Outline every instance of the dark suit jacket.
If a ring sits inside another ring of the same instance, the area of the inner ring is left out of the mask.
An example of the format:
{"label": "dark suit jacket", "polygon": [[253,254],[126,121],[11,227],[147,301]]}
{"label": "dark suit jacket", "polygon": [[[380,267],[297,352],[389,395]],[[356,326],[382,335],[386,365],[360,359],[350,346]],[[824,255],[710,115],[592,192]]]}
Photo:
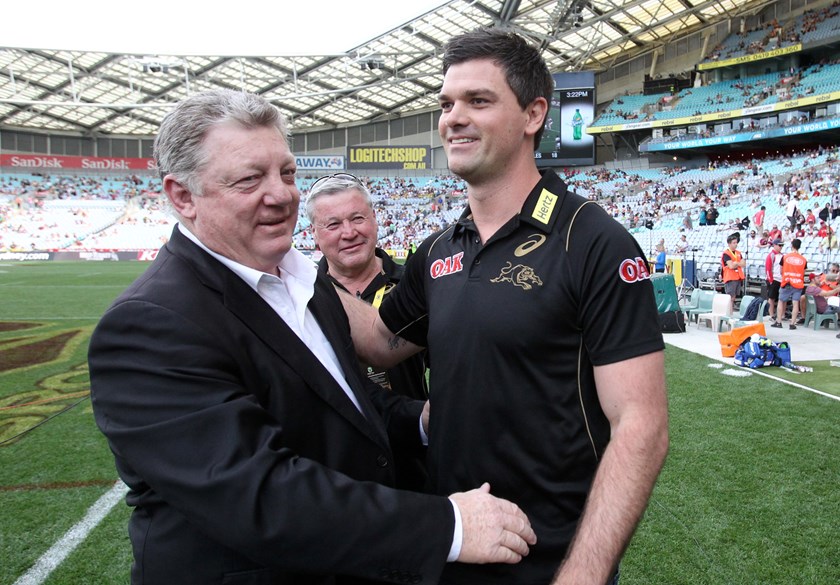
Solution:
{"label": "dark suit jacket", "polygon": [[[401,395],[420,400],[426,400],[429,394],[426,376],[426,351],[424,350],[386,370],[361,363],[362,370],[367,370],[367,378]],[[397,488],[425,492],[429,492],[428,475],[426,468],[424,451],[421,457],[414,456],[398,452],[395,460],[396,472],[396,484]],[[385,287],[389,292],[402,278],[403,266],[396,264],[384,250],[376,248],[374,254],[382,260],[382,272],[375,277],[362,292],[360,299],[372,304],[380,288]],[[318,263],[318,272],[326,276],[334,285],[351,294],[340,282],[328,273],[329,265],[325,255]]]}
{"label": "dark suit jacket", "polygon": [[404,399],[369,383],[358,369],[344,311],[330,283],[319,275],[314,297],[309,306],[330,341],[365,413],[360,413],[325,368],[273,310],[244,281],[176,230],[153,264],[107,311],[92,336],[89,359],[94,416],[114,452],[118,473],[131,489],[126,501],[135,508],[128,528],[134,552],[132,584],[302,584],[363,583],[373,581],[435,583],[443,568],[453,533],[454,515],[446,498],[384,488],[394,482],[392,446],[420,451],[418,423],[422,403]]}

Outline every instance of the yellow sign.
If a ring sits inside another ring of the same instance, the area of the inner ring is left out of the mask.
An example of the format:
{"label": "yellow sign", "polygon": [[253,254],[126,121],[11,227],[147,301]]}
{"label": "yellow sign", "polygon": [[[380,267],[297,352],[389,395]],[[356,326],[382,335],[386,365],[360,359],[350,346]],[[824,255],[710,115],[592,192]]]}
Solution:
{"label": "yellow sign", "polygon": [[532,214],[533,218],[547,225],[550,219],[552,212],[557,201],[558,197],[544,188]]}
{"label": "yellow sign", "polygon": [[748,55],[744,55],[734,58],[721,61],[706,63],[701,63],[697,65],[697,69],[703,71],[757,61],[781,56],[802,51],[802,43],[765,52]]}
{"label": "yellow sign", "polygon": [[706,122],[714,122],[722,120],[788,110],[810,105],[840,100],[840,91],[825,94],[815,95],[793,99],[768,105],[761,105],[734,110],[666,120],[640,122],[605,126],[591,126],[586,129],[586,133],[593,134],[675,126],[684,126]]}

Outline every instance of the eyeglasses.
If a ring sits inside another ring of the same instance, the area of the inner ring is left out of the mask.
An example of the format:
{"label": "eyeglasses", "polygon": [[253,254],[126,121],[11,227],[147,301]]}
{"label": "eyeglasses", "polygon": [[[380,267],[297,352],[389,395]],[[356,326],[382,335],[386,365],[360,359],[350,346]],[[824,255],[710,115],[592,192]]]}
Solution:
{"label": "eyeglasses", "polygon": [[335,174],[325,175],[313,182],[309,189],[310,192],[315,189],[316,186],[323,182],[333,178],[353,182],[361,186],[365,186],[358,177],[348,173],[337,173]]}

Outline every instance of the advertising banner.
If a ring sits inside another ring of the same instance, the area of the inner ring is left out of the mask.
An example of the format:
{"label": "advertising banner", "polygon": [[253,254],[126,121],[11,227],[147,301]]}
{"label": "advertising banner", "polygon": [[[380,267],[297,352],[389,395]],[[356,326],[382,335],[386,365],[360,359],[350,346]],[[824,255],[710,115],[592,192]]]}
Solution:
{"label": "advertising banner", "polygon": [[803,44],[799,43],[790,46],[760,53],[745,55],[738,57],[715,62],[701,63],[697,65],[697,69],[703,71],[763,60],[777,57],[801,51]]}
{"label": "advertising banner", "polygon": [[20,251],[6,251],[4,252],[0,252],[0,261],[32,261],[53,260],[53,253],[44,251],[32,251],[28,252]]}
{"label": "advertising banner", "polygon": [[584,130],[588,133],[593,134],[622,131],[687,125],[724,120],[754,115],[760,113],[779,112],[817,104],[832,102],[840,100],[840,92],[835,91],[830,93],[807,96],[768,105],[750,107],[734,110],[668,120],[650,121],[604,126],[592,126]]}
{"label": "advertising banner", "polygon": [[301,171],[321,170],[328,171],[339,171],[345,169],[345,156],[338,156],[326,155],[324,156],[299,156],[295,157],[297,169]]}
{"label": "advertising banner", "polygon": [[595,114],[595,77],[593,71],[558,73],[552,75],[555,86],[546,119],[542,136],[534,154],[538,167],[555,166],[593,165],[595,160],[595,137],[588,131]]}
{"label": "advertising banner", "polygon": [[60,250],[5,251],[0,252],[0,261],[89,261],[97,262],[106,261],[154,261],[160,249],[132,250],[102,249],[100,250],[76,250],[72,251]]}
{"label": "advertising banner", "polygon": [[677,150],[692,148],[714,146],[772,138],[804,134],[829,130],[835,130],[840,128],[840,119],[835,118],[828,120],[822,120],[790,126],[754,131],[744,132],[722,136],[684,140],[662,143],[642,144],[639,151],[646,152]]}
{"label": "advertising banner", "polygon": [[427,146],[397,146],[369,147],[360,146],[356,147],[348,147],[348,161],[347,168],[351,170],[358,169],[379,169],[406,170],[427,169],[431,168],[431,148]]}
{"label": "advertising banner", "polygon": [[0,167],[10,167],[14,169],[41,171],[58,171],[66,169],[100,171],[153,171],[157,169],[152,158],[93,157],[85,156],[68,156],[21,154],[2,154],[0,158]]}

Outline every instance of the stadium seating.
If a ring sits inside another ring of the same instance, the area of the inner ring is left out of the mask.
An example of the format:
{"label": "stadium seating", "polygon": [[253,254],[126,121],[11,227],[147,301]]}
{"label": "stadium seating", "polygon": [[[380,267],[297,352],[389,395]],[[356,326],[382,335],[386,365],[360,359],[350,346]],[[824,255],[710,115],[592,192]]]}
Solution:
{"label": "stadium seating", "polygon": [[[681,235],[685,234],[690,250],[680,258],[693,259],[699,277],[715,279],[726,236],[735,230],[735,223],[746,217],[751,219],[760,204],[766,207],[765,227],[789,225],[784,210],[786,188],[800,192],[802,209],[822,208],[840,187],[840,151],[837,147],[755,160],[715,163],[691,168],[668,166],[653,168],[609,169],[598,167],[560,171],[572,190],[601,204],[607,212],[632,233],[643,250],[652,254],[654,244],[663,239],[672,258]],[[44,177],[9,172],[0,175],[0,250],[154,249],[167,239],[174,223],[160,194],[159,181],[150,176],[135,178]],[[379,244],[401,250],[458,219],[465,205],[463,182],[449,175],[409,178],[363,177],[370,189],[380,225]],[[752,282],[760,282],[764,277],[764,259],[768,250],[746,240],[746,232],[742,229],[744,239],[740,247],[747,260],[747,272]],[[801,250],[815,270],[820,271],[838,252],[820,248],[820,237],[806,233]],[[302,250],[314,249],[312,230],[301,206],[294,242]],[[720,214],[716,226],[698,226],[699,209],[709,201],[715,201]],[[315,177],[303,177],[299,183],[303,201]],[[682,229],[686,212],[691,216],[694,230]],[[651,230],[643,226],[650,220]]]}

